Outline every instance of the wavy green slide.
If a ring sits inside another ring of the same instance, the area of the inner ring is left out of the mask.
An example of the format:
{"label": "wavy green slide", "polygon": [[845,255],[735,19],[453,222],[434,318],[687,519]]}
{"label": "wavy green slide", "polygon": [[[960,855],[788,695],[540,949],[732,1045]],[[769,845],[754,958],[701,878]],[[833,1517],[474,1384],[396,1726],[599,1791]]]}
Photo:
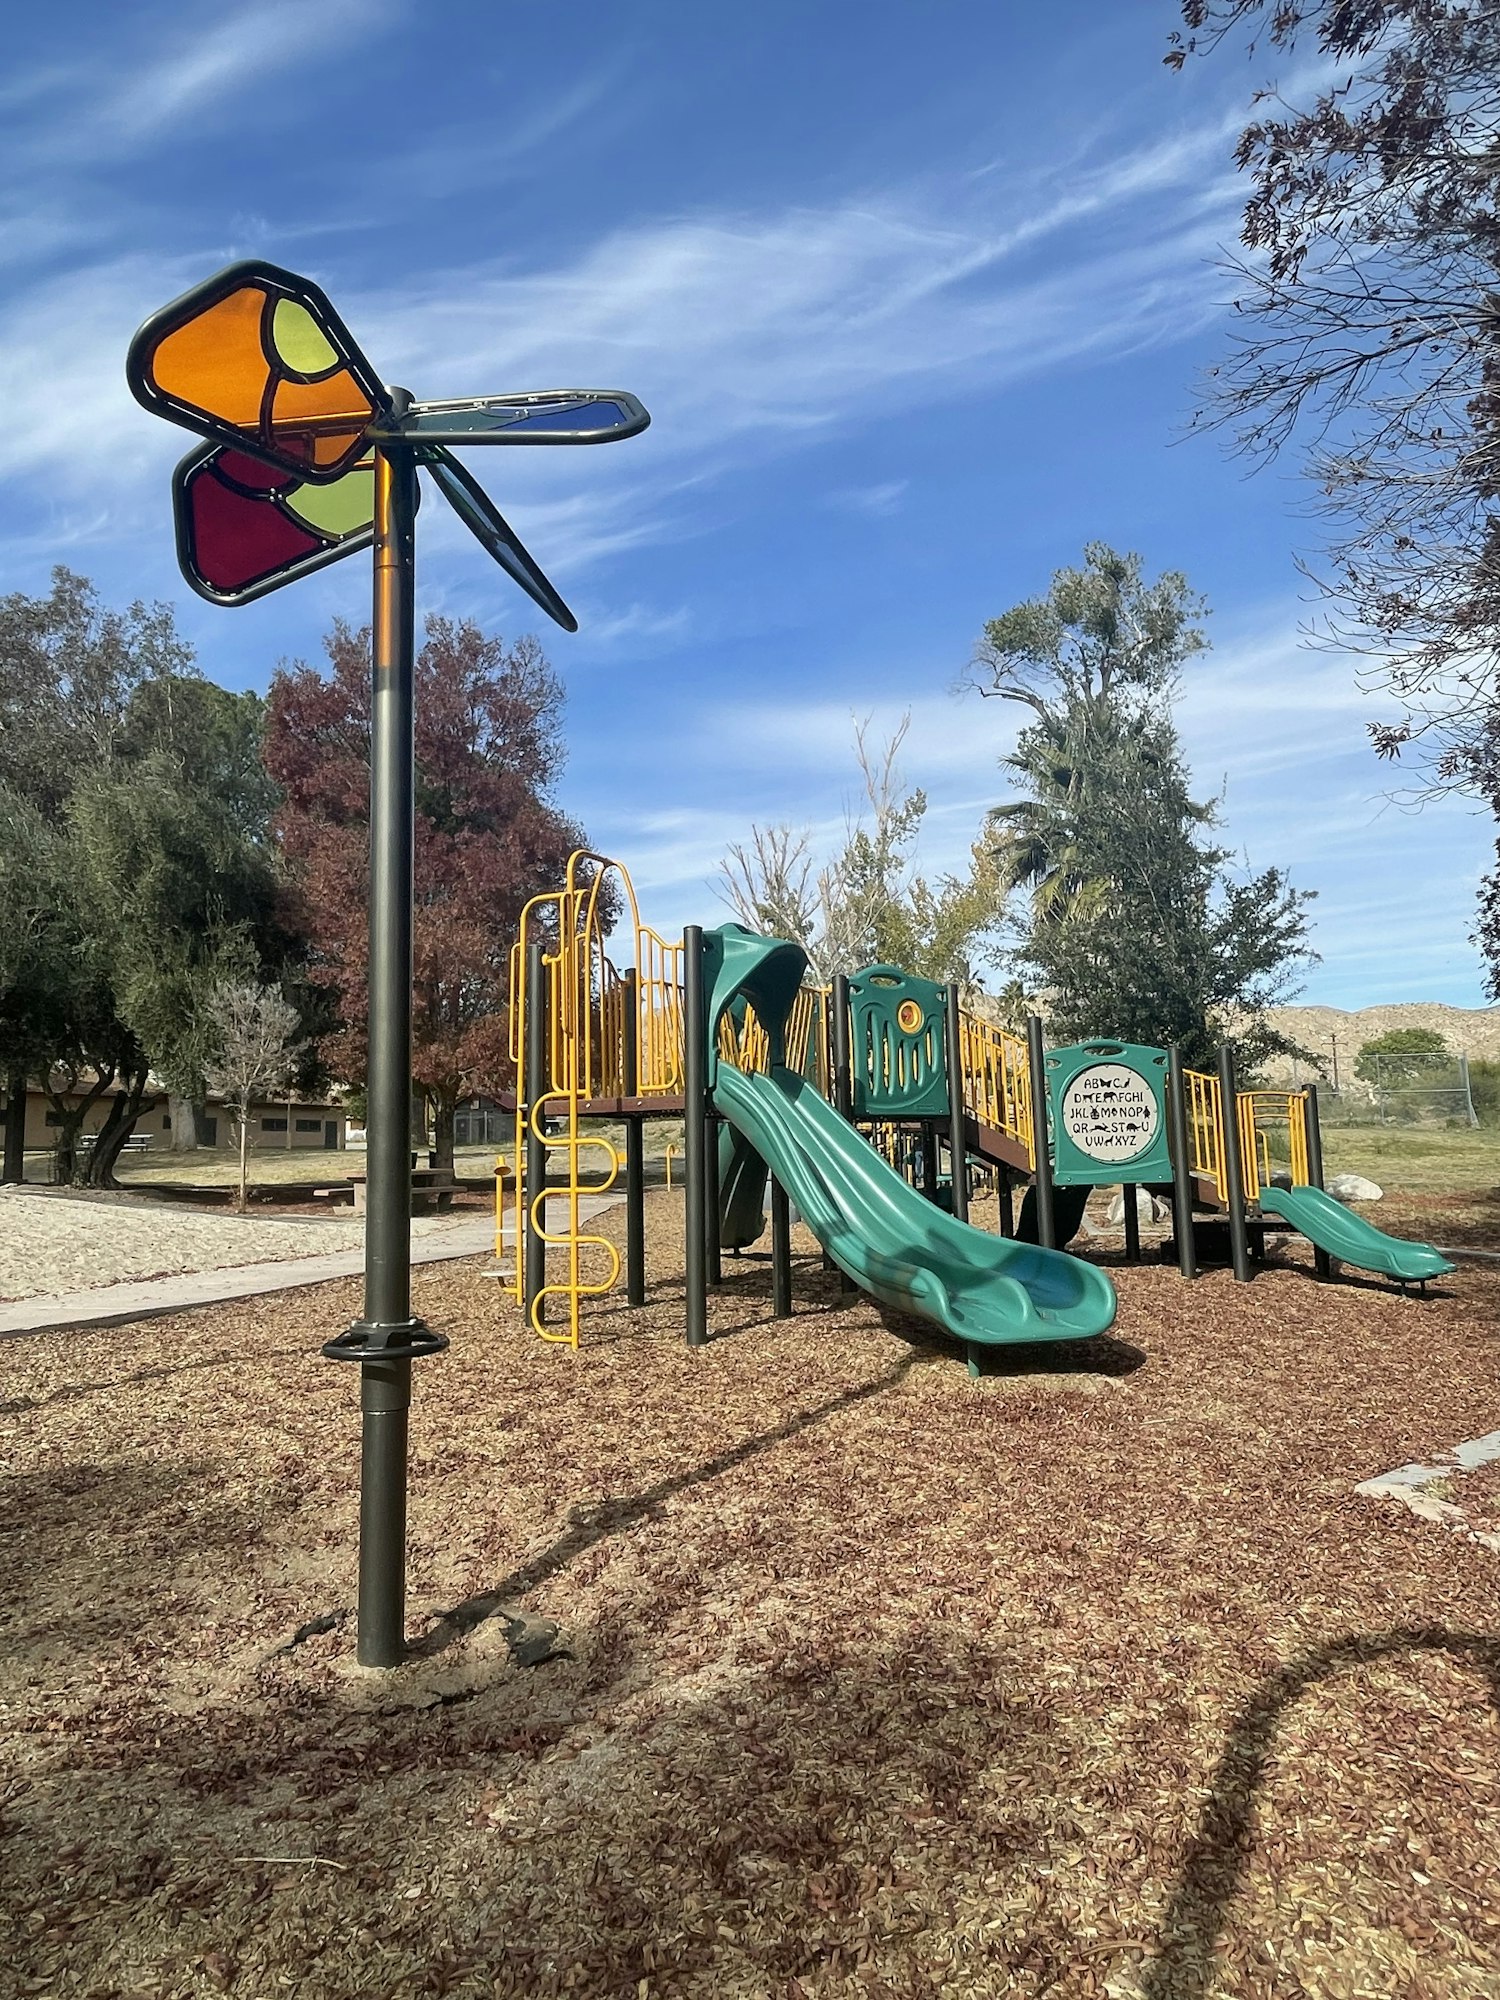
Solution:
{"label": "wavy green slide", "polygon": [[767,1163],[829,1255],[854,1281],[884,1304],[931,1321],[962,1341],[988,1345],[1092,1337],[1106,1332],[1116,1315],[1115,1289],[1103,1271],[1063,1253],[1000,1238],[962,1224],[915,1192],[804,1078],[783,1067],[764,1074],[745,1074],[725,1064],[718,1067],[714,1094],[717,1108]]}
{"label": "wavy green slide", "polygon": [[1258,1197],[1260,1210],[1283,1217],[1319,1248],[1356,1268],[1375,1271],[1407,1283],[1447,1275],[1457,1268],[1432,1245],[1387,1235],[1319,1188],[1302,1186],[1291,1189],[1265,1188]]}

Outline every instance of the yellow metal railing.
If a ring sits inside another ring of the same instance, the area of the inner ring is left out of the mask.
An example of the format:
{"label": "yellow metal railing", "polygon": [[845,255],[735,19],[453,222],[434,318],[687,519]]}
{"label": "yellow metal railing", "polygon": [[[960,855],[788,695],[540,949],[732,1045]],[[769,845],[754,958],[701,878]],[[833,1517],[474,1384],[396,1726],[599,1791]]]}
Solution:
{"label": "yellow metal railing", "polygon": [[1226,1201],[1228,1192],[1221,1114],[1221,1092],[1218,1077],[1189,1069],[1184,1072],[1188,1114],[1190,1168],[1195,1175],[1212,1181],[1220,1201]]}
{"label": "yellow metal railing", "polygon": [[1034,1159],[1032,1106],[1027,1044],[1021,1038],[969,1012],[959,1012],[959,1051],[966,1110],[980,1123],[1011,1137],[1025,1150],[1028,1160]]}

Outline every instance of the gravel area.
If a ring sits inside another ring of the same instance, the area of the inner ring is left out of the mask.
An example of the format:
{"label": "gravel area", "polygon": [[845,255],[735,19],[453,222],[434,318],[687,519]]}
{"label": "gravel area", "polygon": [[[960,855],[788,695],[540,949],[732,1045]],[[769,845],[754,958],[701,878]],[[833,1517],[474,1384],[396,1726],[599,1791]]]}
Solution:
{"label": "gravel area", "polygon": [[[75,1195],[68,1191],[0,1185],[0,1300],[46,1297],[134,1280],[356,1250],[363,1244],[363,1219],[344,1212],[336,1216],[278,1220],[171,1208],[133,1195]],[[417,1238],[473,1219],[470,1215],[415,1217],[412,1232]]]}

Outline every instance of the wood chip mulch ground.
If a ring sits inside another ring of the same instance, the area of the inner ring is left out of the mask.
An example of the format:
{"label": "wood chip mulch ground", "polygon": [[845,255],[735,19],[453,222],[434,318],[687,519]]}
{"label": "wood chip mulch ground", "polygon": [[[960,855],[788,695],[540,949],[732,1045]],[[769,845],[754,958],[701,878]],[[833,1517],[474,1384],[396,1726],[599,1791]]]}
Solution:
{"label": "wood chip mulch ground", "polygon": [[0,1346],[0,1896],[0,1994],[324,2000],[577,1994],[611,2000],[957,1996],[1350,1996],[1500,1996],[1500,1558],[1473,1541],[1352,1493],[1357,1482],[1500,1424],[1500,1266],[1466,1265],[1424,1302],[1376,1284],[1319,1285],[1294,1251],[1239,1288],[1221,1271],[1189,1286],[1159,1264],[1119,1270],[1120,1318],[1108,1342],[1006,1351],[978,1384],[951,1354],[799,1262],[795,1319],[773,1322],[764,1260],[730,1261],[707,1350],[681,1344],[681,1197],[651,1197],[652,1307],[597,1309],[582,1353],[539,1346],[479,1261],[416,1271],[417,1308],[452,1336],[451,1352],[415,1370],[409,1667],[374,1676],[353,1667],[357,1372],[320,1360],[317,1345],[358,1313],[359,1287],[337,1284],[104,1332],[38,1336]]}

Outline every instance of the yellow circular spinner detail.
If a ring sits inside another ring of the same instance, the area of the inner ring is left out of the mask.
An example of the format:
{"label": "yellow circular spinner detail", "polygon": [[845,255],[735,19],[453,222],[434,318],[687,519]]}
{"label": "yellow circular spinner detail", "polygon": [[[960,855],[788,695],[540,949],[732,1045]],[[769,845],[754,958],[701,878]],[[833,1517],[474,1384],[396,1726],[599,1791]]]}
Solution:
{"label": "yellow circular spinner detail", "polygon": [[915,1034],[921,1029],[924,1019],[923,1011],[918,1003],[912,999],[906,999],[899,1004],[896,1017],[899,1028],[906,1034]]}

